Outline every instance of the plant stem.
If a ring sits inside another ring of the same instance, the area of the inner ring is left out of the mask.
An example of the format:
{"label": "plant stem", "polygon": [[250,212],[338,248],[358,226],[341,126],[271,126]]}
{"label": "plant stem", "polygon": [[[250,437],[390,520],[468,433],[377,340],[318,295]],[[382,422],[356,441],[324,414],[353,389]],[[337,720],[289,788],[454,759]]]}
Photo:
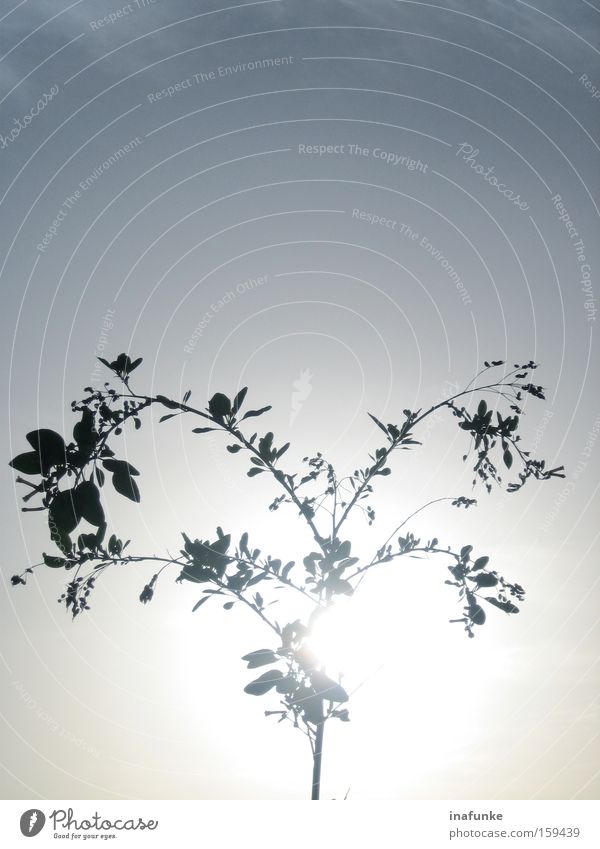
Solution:
{"label": "plant stem", "polygon": [[321,770],[324,732],[325,720],[317,724],[313,756],[313,766],[312,789],[311,800],[320,800]]}

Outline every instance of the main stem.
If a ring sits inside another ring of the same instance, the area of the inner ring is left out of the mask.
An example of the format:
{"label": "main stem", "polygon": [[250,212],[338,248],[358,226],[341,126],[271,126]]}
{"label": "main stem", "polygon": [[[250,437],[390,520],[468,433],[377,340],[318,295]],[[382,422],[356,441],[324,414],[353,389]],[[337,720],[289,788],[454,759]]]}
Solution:
{"label": "main stem", "polygon": [[313,759],[313,770],[312,791],[311,800],[320,800],[320,794],[321,769],[324,731],[325,722],[321,721],[317,726],[314,748]]}

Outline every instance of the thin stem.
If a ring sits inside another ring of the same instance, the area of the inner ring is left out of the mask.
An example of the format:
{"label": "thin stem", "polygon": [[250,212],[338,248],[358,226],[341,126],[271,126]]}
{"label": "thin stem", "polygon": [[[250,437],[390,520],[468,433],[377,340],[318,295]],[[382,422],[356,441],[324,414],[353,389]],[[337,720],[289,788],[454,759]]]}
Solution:
{"label": "thin stem", "polygon": [[322,721],[317,724],[313,757],[313,764],[312,787],[311,800],[320,800],[321,771],[325,721]]}
{"label": "thin stem", "polygon": [[432,500],[423,505],[404,519],[401,523],[388,537],[383,544],[378,550],[380,550],[386,546],[395,534],[399,532],[405,524],[421,512],[436,503],[456,500],[456,497],[440,497]]}
{"label": "thin stem", "polygon": [[[208,414],[186,404],[167,399],[183,412],[188,412],[206,419],[232,435],[251,453],[262,461],[293,502],[304,517],[312,532],[314,538],[325,555],[326,553],[321,536],[311,517],[306,514],[300,501],[296,495],[293,487],[287,482],[282,474],[277,474],[277,470],[270,461],[266,461],[259,452],[243,435],[240,430],[235,427],[216,420]],[[147,396],[132,394],[124,397],[142,399],[150,403],[157,402],[162,404],[161,397],[152,398]]]}
{"label": "thin stem", "polygon": [[[388,537],[378,551],[381,551],[389,542],[402,528],[409,521],[422,511],[436,503],[454,500],[452,497],[440,497],[442,498],[435,499],[423,505],[408,516],[401,523]],[[373,565],[377,562],[377,553],[373,558],[369,566]],[[360,584],[360,583],[364,577],[364,574],[362,579],[357,583],[357,588]]]}
{"label": "thin stem", "polygon": [[248,451],[261,460],[290,498],[304,518],[313,534],[315,540],[325,555],[327,552],[323,543],[323,539],[311,517],[307,515],[301,502],[295,493],[294,488],[286,481],[283,473],[276,469],[270,461],[265,460],[260,453],[243,435],[240,431],[235,428],[224,426],[224,428],[242,444]]}
{"label": "thin stem", "polygon": [[[407,424],[408,429],[414,429],[419,423],[439,409],[445,406],[452,406],[454,401],[466,395],[482,391],[493,391],[499,394],[505,394],[500,391],[501,387],[507,386],[514,389],[514,382],[505,383],[501,381],[483,386],[469,387],[432,406]],[[338,534],[342,525],[378,470],[386,463],[391,452],[400,445],[401,439],[392,441],[378,461],[372,466],[364,480],[356,490],[354,495],[334,529],[334,535]]]}
{"label": "thin stem", "polygon": [[433,548],[424,547],[413,548],[406,551],[397,552],[375,560],[368,564],[358,569],[345,580],[349,581],[373,567],[401,556],[411,555],[415,552],[424,553],[438,553],[445,554],[460,559],[460,555],[447,549]]}

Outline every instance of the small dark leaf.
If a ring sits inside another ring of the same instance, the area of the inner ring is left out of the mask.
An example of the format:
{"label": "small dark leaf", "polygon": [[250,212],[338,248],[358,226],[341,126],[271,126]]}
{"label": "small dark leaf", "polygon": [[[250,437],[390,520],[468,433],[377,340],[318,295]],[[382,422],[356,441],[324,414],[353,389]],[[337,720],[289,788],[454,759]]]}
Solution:
{"label": "small dark leaf", "polygon": [[208,409],[212,417],[218,420],[223,419],[223,417],[231,412],[231,403],[229,398],[222,393],[217,393],[209,400]]}
{"label": "small dark leaf", "polygon": [[169,413],[171,414],[167,414],[160,417],[159,422],[160,423],[164,422],[172,418],[178,414],[174,413]]}
{"label": "small dark leaf", "polygon": [[263,472],[265,470],[257,467],[252,467],[247,473],[248,477],[253,477]]}
{"label": "small dark leaf", "polygon": [[54,525],[59,533],[69,534],[74,530],[79,522],[80,518],[77,512],[76,504],[73,490],[67,490],[58,493],[50,504],[49,511],[49,524],[52,532]]}
{"label": "small dark leaf", "polygon": [[275,687],[276,691],[281,694],[292,695],[298,688],[298,684],[293,676],[285,676],[277,681]]}
{"label": "small dark leaf", "polygon": [[82,411],[82,417],[80,421],[76,423],[73,429],[73,436],[80,451],[86,458],[90,456],[97,443],[98,438],[98,434],[95,427],[95,419],[94,414],[87,408]]}
{"label": "small dark leaf", "polygon": [[295,563],[294,561],[291,561],[284,566],[281,572],[281,577],[285,580],[287,579]]}
{"label": "small dark leaf", "polygon": [[513,463],[513,457],[509,449],[507,448],[504,452],[503,456],[503,460],[507,468],[510,469]]}
{"label": "small dark leaf", "polygon": [[247,387],[243,387],[237,394],[234,399],[231,410],[234,415],[238,412],[242,405],[248,391]]}
{"label": "small dark leaf", "polygon": [[39,455],[35,450],[30,452],[26,452],[16,456],[9,464],[13,468],[20,473],[30,475],[41,475],[41,467]]}
{"label": "small dark leaf", "polygon": [[486,567],[489,561],[489,556],[483,556],[478,558],[474,562],[472,567],[472,571],[476,571],[482,569]]}
{"label": "small dark leaf", "polygon": [[243,421],[248,418],[260,416],[271,409],[270,404],[258,410],[251,410],[246,412],[242,418]]}
{"label": "small dark leaf", "polygon": [[493,587],[498,584],[498,580],[496,576],[490,573],[481,572],[472,578],[477,582],[478,587]]}
{"label": "small dark leaf", "polygon": [[388,435],[388,431],[384,424],[380,421],[373,415],[370,413],[368,413],[369,416],[380,429],[387,435]]}
{"label": "small dark leaf", "polygon": [[331,715],[337,718],[344,722],[350,722],[349,713],[347,709],[343,709],[339,710],[334,710]]}
{"label": "small dark leaf", "polygon": [[73,497],[77,514],[94,526],[98,527],[104,523],[105,518],[98,489],[92,481],[84,481],[73,490]]}
{"label": "small dark leaf", "polygon": [[513,614],[519,612],[519,608],[515,606],[515,605],[508,601],[503,602],[496,598],[492,597],[485,597],[486,601],[507,613]]}
{"label": "small dark leaf", "polygon": [[192,611],[193,612],[194,612],[201,606],[211,598],[211,595],[207,595],[202,598],[193,606]]}
{"label": "small dark leaf", "polygon": [[247,662],[247,668],[251,669],[253,668],[257,668],[264,665],[269,665],[279,661],[280,659],[271,649],[262,649],[261,650],[257,650],[243,656],[242,659]]}
{"label": "small dark leaf", "polygon": [[289,449],[290,445],[289,441],[288,443],[285,444],[277,451],[276,458],[277,459],[281,458],[285,452]]}
{"label": "small dark leaf", "polygon": [[129,463],[123,460],[107,459],[103,461],[103,465],[106,470],[110,472],[115,472],[120,474],[127,473],[130,475],[139,476],[139,471]]}
{"label": "small dark leaf", "polygon": [[235,602],[231,601],[224,603],[223,607],[225,610],[229,610],[234,606]]}
{"label": "small dark leaf", "polygon": [[172,400],[163,395],[157,395],[156,400],[169,409],[180,409],[179,403]]}
{"label": "small dark leaf", "polygon": [[237,444],[232,444],[234,445],[228,445],[227,447],[227,451],[233,454],[238,452],[242,450],[242,446]]}
{"label": "small dark leaf", "polygon": [[133,501],[139,503],[140,501],[140,492],[136,482],[131,476],[129,472],[122,467],[119,471],[115,471],[112,477],[112,482],[116,491]]}
{"label": "small dark leaf", "polygon": [[469,615],[473,623],[479,625],[483,625],[486,620],[486,616],[484,610],[477,604],[475,603],[469,606]]}
{"label": "small dark leaf", "polygon": [[66,463],[66,447],[63,438],[59,434],[52,430],[46,429],[40,429],[31,432],[26,435],[27,440],[40,458],[41,469],[44,474],[53,466]]}
{"label": "small dark leaf", "polygon": [[65,566],[67,562],[65,558],[50,556],[43,553],[43,560],[46,566],[53,568],[61,568]]}
{"label": "small dark leaf", "polygon": [[279,670],[269,670],[246,686],[243,690],[248,694],[260,696],[266,693],[275,686],[278,681],[283,678],[283,673]]}
{"label": "small dark leaf", "polygon": [[317,694],[326,700],[338,702],[344,702],[348,700],[348,695],[344,688],[326,675],[318,670],[311,673],[311,682]]}
{"label": "small dark leaf", "polygon": [[200,428],[195,428],[191,431],[194,433],[200,434],[205,433],[216,430],[216,428],[210,427],[198,427]]}

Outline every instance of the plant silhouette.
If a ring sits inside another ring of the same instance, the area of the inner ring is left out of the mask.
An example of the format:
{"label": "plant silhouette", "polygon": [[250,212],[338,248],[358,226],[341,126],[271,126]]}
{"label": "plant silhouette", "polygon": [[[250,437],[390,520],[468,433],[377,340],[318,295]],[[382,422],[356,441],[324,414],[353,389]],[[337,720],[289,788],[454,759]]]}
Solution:
{"label": "plant silhouette", "polygon": [[[143,562],[157,563],[155,572],[138,597],[144,605],[152,601],[160,577],[170,566],[179,571],[175,580],[201,586],[200,595],[192,610],[220,600],[227,611],[239,603],[259,617],[271,636],[271,645],[251,650],[243,658],[249,670],[269,667],[243,689],[254,697],[270,693],[276,704],[264,714],[292,723],[308,737],[312,754],[311,799],[319,799],[325,724],[332,720],[349,722],[348,695],[341,682],[330,677],[309,645],[312,628],[341,595],[352,595],[367,572],[399,558],[421,554],[438,558],[446,568],[446,583],[456,588],[459,610],[451,622],[461,624],[470,638],[486,620],[486,604],[508,615],[516,614],[525,589],[507,580],[489,565],[489,556],[474,553],[471,544],[454,548],[433,537],[423,542],[407,529],[408,521],[435,501],[417,508],[388,535],[369,561],[352,555],[351,541],[345,538],[346,523],[353,511],[362,511],[370,525],[376,519],[372,499],[378,477],[390,475],[393,454],[419,444],[420,425],[439,409],[446,409],[469,442],[463,461],[472,463],[474,487],[478,482],[489,493],[494,485],[506,486],[507,492],[516,492],[529,481],[563,477],[563,466],[549,469],[522,447],[518,432],[524,397],[544,398],[543,388],[529,381],[535,362],[509,368],[501,361],[485,362],[483,368],[461,391],[423,410],[403,410],[400,422],[385,424],[370,413],[380,441],[365,466],[341,477],[320,452],[304,458],[299,472],[284,471],[282,460],[291,445],[277,441],[272,431],[252,432],[256,420],[269,412],[270,405],[251,410],[245,405],[248,388],[242,388],[232,399],[219,391],[202,410],[190,404],[191,390],[180,401],[165,395],[149,395],[132,388],[132,374],[143,361],[121,353],[113,362],[98,358],[112,372],[117,388],[107,381],[101,390],[85,387],[86,396],[71,406],[78,419],[69,442],[53,430],[37,429],[25,435],[31,449],[15,457],[10,464],[19,474],[16,481],[28,488],[23,502],[40,502],[22,510],[46,512],[50,537],[59,553],[43,553],[41,562],[12,577],[13,585],[25,584],[27,574],[42,565],[72,573],[60,600],[74,618],[90,609],[90,594],[110,566]],[[198,539],[182,531],[183,546],[177,557],[127,553],[129,543],[108,532],[101,495],[109,477],[113,488],[123,497],[139,503],[138,469],[118,456],[118,437],[127,425],[139,429],[151,407],[164,411],[160,423],[181,415],[200,423],[190,431],[197,436],[216,430],[227,438],[226,450],[233,455],[242,452],[249,459],[248,477],[270,475],[278,492],[268,509],[273,513],[289,504],[310,533],[314,548],[296,561],[285,562],[258,549],[245,531],[236,544],[219,526],[213,539]],[[308,603],[311,614],[283,624],[272,617],[268,593],[274,586],[302,597],[303,611]],[[476,499],[461,495],[443,499],[456,508],[474,506]],[[513,477],[505,484],[504,473]]]}

